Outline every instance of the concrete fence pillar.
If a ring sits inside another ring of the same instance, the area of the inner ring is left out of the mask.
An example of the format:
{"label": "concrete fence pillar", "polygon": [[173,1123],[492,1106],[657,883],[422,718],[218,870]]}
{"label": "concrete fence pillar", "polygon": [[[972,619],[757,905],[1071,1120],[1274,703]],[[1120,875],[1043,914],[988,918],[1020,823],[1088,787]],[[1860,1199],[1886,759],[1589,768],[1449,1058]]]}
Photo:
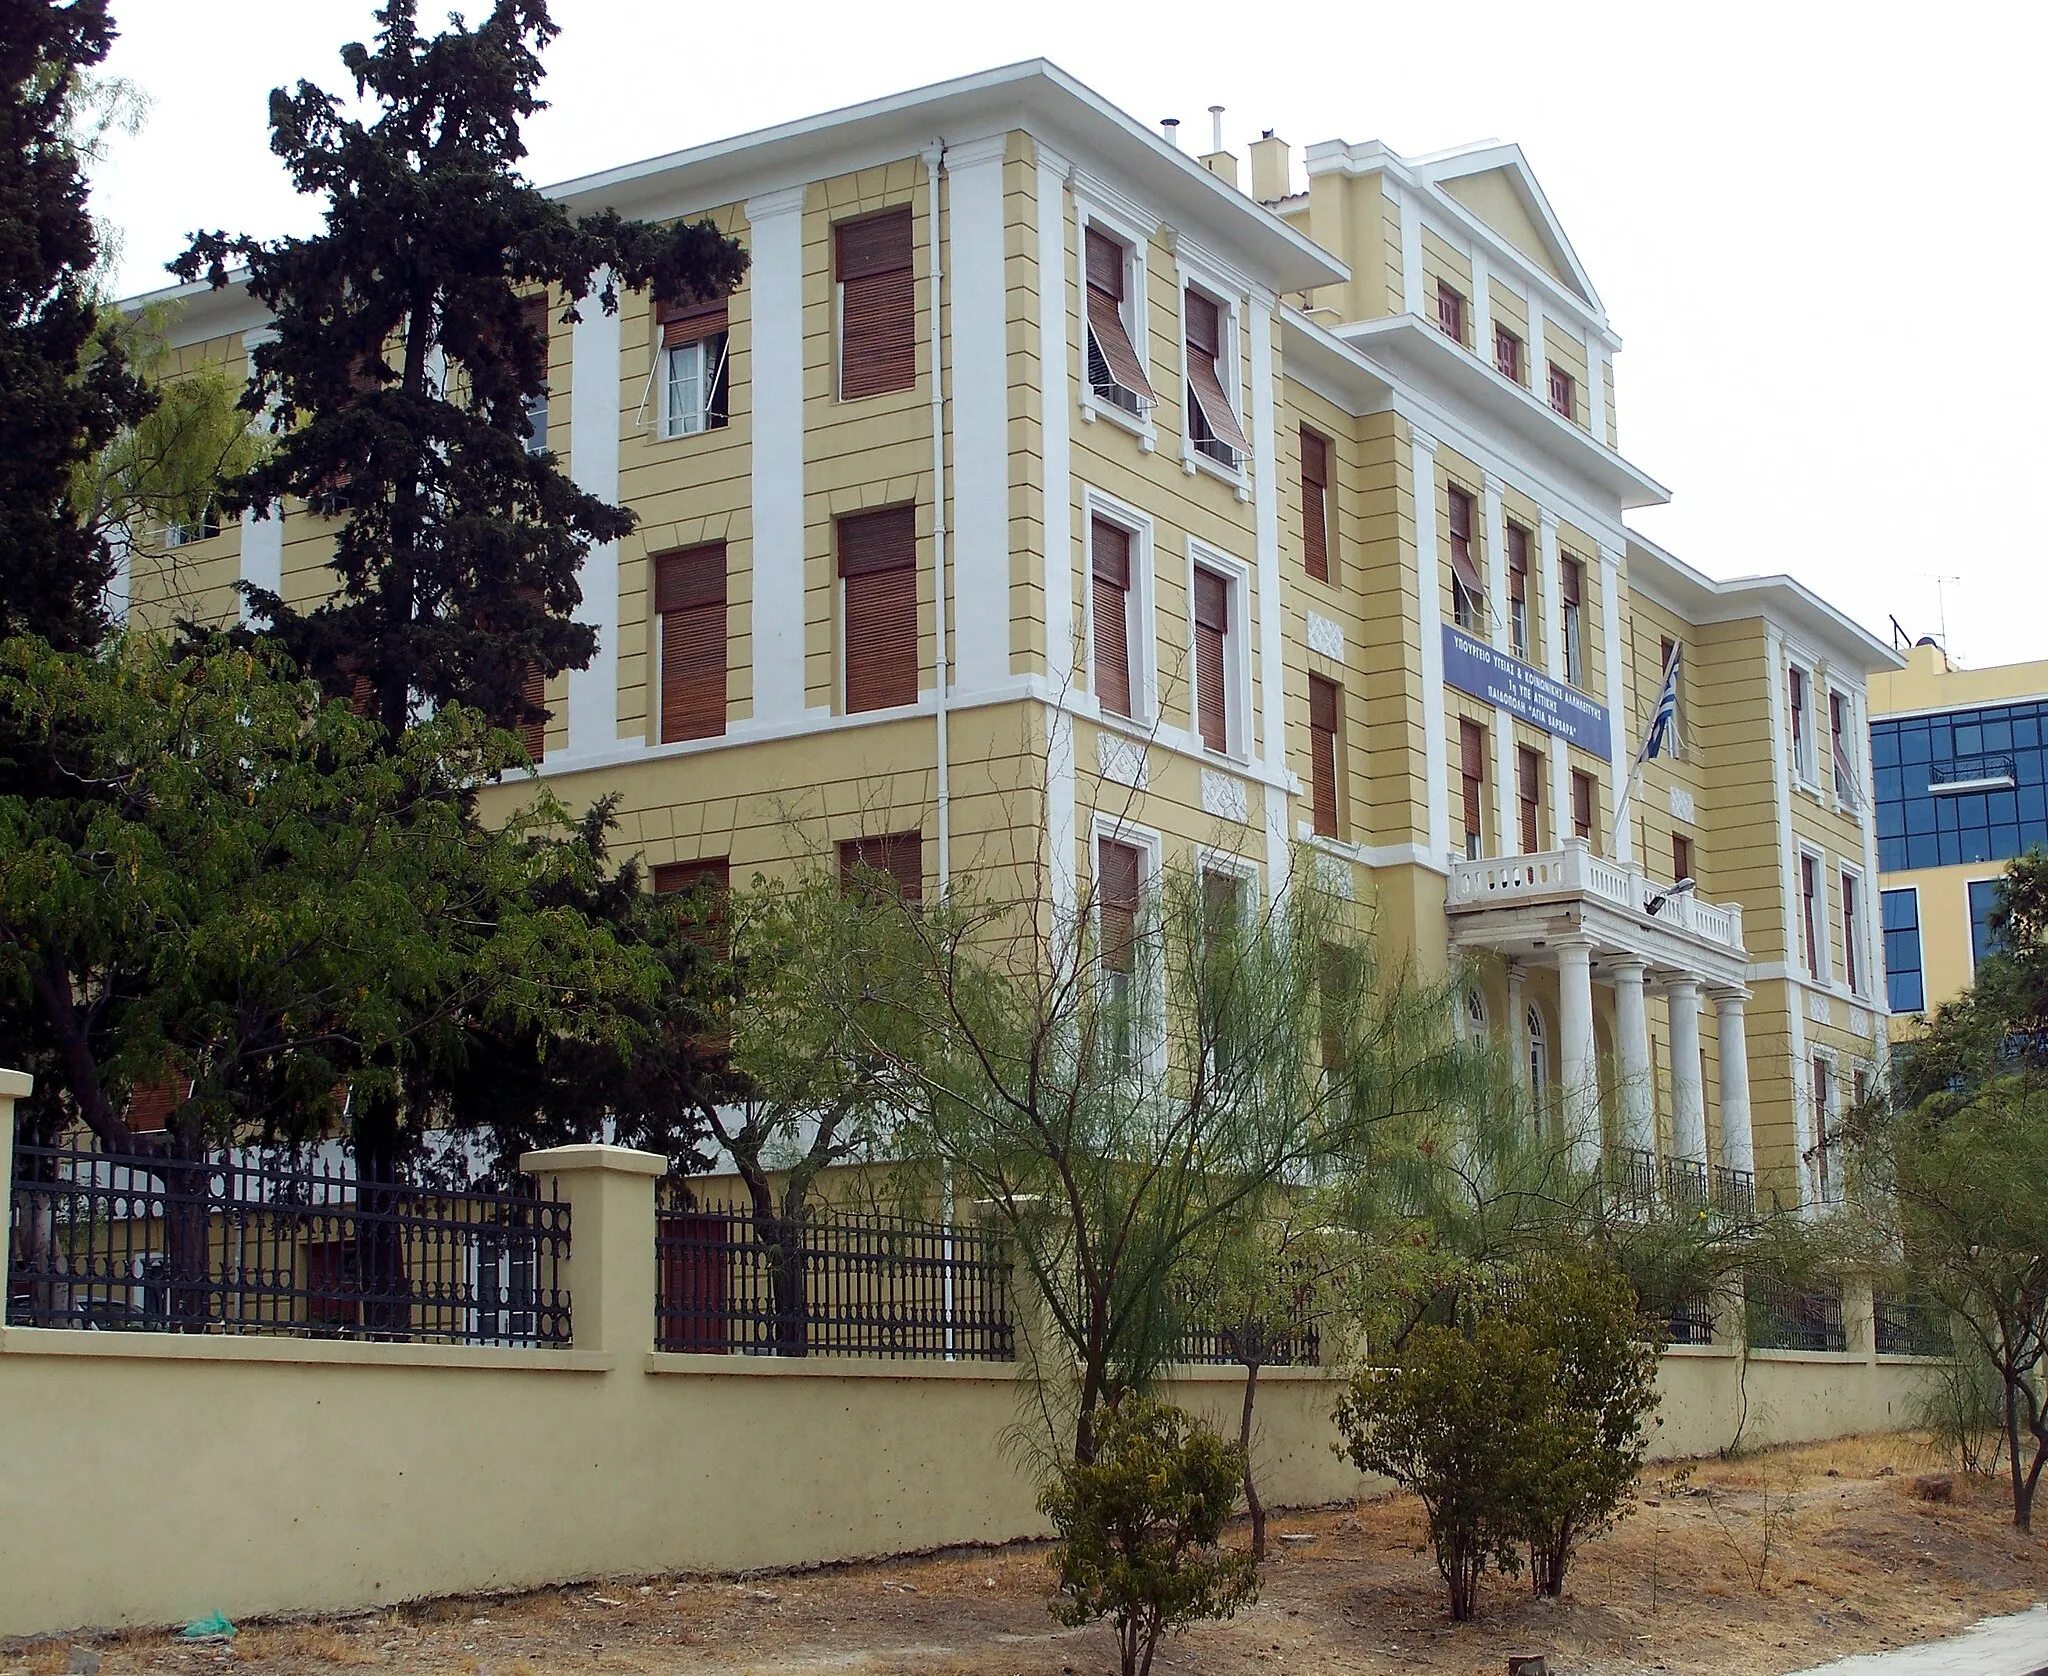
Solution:
{"label": "concrete fence pillar", "polygon": [[537,1178],[543,1197],[552,1191],[570,1206],[570,1247],[563,1283],[570,1296],[573,1349],[628,1354],[653,1350],[655,1341],[657,1270],[654,1181],[668,1171],[667,1159],[658,1154],[612,1145],[572,1145],[524,1153],[518,1167]]}

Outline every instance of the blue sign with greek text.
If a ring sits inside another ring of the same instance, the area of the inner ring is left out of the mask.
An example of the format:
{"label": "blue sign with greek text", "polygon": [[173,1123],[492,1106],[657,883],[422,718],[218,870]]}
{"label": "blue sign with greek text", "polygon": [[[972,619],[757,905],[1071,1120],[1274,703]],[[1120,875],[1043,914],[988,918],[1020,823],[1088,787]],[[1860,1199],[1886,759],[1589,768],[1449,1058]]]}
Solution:
{"label": "blue sign with greek text", "polygon": [[1503,708],[1515,716],[1603,759],[1610,757],[1611,736],[1608,710],[1568,685],[1552,679],[1526,663],[1475,638],[1451,624],[1443,624],[1444,682],[1460,691]]}

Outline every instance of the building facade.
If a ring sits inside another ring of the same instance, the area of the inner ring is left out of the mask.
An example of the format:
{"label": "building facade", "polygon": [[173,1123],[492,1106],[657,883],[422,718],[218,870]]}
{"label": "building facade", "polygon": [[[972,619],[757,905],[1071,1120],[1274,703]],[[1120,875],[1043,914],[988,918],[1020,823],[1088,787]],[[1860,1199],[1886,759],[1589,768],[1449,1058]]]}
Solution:
{"label": "building facade", "polygon": [[1872,683],[1872,753],[1889,1003],[1895,1015],[1927,1015],[1971,986],[1977,964],[1992,946],[1990,922],[1998,882],[2010,861],[2048,839],[2048,661],[1972,670],[1954,667],[1937,641],[1922,638],[1907,654],[1904,669],[1878,676]]}
{"label": "building facade", "polygon": [[[1660,1192],[1821,1206],[1840,1188],[1829,1129],[1884,1055],[1886,1014],[1869,781],[1868,678],[1898,659],[1789,577],[1716,583],[1628,530],[1623,518],[1666,492],[1620,452],[1612,367],[1620,340],[1518,148],[1498,145],[1418,159],[1338,140],[1308,148],[1303,191],[1282,140],[1197,159],[1043,62],[978,75],[564,184],[565,203],[653,219],[708,216],[747,247],[749,275],[722,305],[682,309],[642,293],[553,330],[550,385],[535,428],[583,486],[636,512],[636,531],[585,564],[583,617],[599,629],[597,658],[547,686],[541,770],[571,806],[619,797],[618,850],[643,854],[659,887],[777,872],[803,856],[867,860],[913,893],[1028,888],[1057,916],[1126,904],[1167,864],[1204,868],[1266,898],[1301,864],[1370,905],[1384,939],[1428,964],[1461,963],[1466,1021],[1505,1043],[1558,1120]],[[327,589],[331,519],[292,504],[134,560],[133,609],[232,612],[237,577],[309,603]],[[244,292],[173,291],[180,357],[238,365],[266,321]],[[1679,751],[1629,771],[1676,654]]]}

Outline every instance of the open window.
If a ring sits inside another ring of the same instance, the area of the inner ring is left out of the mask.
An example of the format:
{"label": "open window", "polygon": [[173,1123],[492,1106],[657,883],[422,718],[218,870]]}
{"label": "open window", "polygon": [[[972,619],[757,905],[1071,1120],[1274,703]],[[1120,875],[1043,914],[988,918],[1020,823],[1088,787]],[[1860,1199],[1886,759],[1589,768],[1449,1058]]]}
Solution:
{"label": "open window", "polygon": [[1084,231],[1084,248],[1088,381],[1095,398],[1136,418],[1145,418],[1157,399],[1144,370],[1144,359],[1136,346],[1143,342],[1142,296],[1132,299],[1134,262],[1129,247],[1091,224]]}
{"label": "open window", "polygon": [[1483,633],[1486,619],[1485,586],[1473,556],[1473,531],[1474,503],[1470,494],[1454,485],[1448,489],[1448,525],[1452,571],[1453,618],[1457,627],[1473,634]]}
{"label": "open window", "polygon": [[1188,392],[1188,439],[1196,453],[1235,473],[1251,448],[1240,426],[1227,390],[1236,384],[1234,356],[1229,352],[1230,307],[1191,285],[1184,290],[1184,321]]}
{"label": "open window", "polygon": [[1505,527],[1510,638],[1512,651],[1517,658],[1528,661],[1532,655],[1530,632],[1529,587],[1530,532],[1521,525],[1510,522]]}
{"label": "open window", "polygon": [[657,373],[661,393],[659,434],[665,439],[686,436],[725,426],[728,419],[728,313],[725,298],[685,305],[663,304],[656,310],[661,337]]}

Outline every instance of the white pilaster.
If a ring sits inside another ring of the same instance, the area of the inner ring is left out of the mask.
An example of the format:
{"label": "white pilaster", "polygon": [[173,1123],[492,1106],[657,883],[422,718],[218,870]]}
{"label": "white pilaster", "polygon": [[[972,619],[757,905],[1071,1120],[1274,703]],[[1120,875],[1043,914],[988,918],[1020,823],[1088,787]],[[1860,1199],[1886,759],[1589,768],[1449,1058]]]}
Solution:
{"label": "white pilaster", "polygon": [[1005,134],[948,147],[946,159],[950,215],[947,255],[952,361],[953,581],[950,593],[954,625],[953,687],[968,694],[1005,683],[1010,673],[1009,466],[1003,165]]}
{"label": "white pilaster", "polygon": [[1646,964],[1638,959],[1621,959],[1609,963],[1615,994],[1616,1042],[1624,1145],[1653,1155],[1656,1148],[1653,1072],[1649,1047],[1644,989]]}
{"label": "white pilaster", "polygon": [[805,710],[804,455],[802,212],[805,189],[796,186],[752,199],[745,206],[750,233],[752,469],[751,473],[753,708],[756,721],[777,722],[799,718]]}
{"label": "white pilaster", "polygon": [[1699,1029],[1700,992],[1696,981],[1681,978],[1671,981],[1666,988],[1670,1025],[1673,1102],[1673,1156],[1705,1162],[1707,1156]]}
{"label": "white pilaster", "polygon": [[1045,605],[1047,671],[1057,701],[1048,709],[1046,831],[1048,884],[1057,934],[1073,930],[1078,901],[1076,782],[1072,723],[1062,705],[1072,681],[1074,656],[1072,498],[1070,475],[1070,356],[1066,232],[1067,162],[1040,144],[1038,151],[1036,191],[1042,469],[1044,487]]}
{"label": "white pilaster", "polygon": [[1470,251],[1471,282],[1472,349],[1485,365],[1491,367],[1494,363],[1492,338],[1493,332],[1490,303],[1490,278],[1488,257],[1484,249],[1474,245]]}
{"label": "white pilaster", "polygon": [[1797,872],[1798,843],[1792,826],[1787,698],[1787,657],[1782,635],[1776,626],[1766,623],[1767,705],[1769,718],[1773,816],[1778,839],[1782,930],[1779,957],[1787,975],[1779,990],[1785,1009],[1787,1049],[1793,1092],[1794,1155],[1790,1179],[1803,1207],[1807,1202],[1805,1154],[1814,1143],[1810,1120],[1810,1069],[1806,1047],[1806,988],[1801,978],[1792,974],[1799,968],[1799,894]]}
{"label": "white pilaster", "polygon": [[1525,971],[1520,961],[1511,959],[1506,966],[1507,1025],[1506,1036],[1514,1080],[1517,1087],[1526,1086],[1529,1057],[1529,1047],[1526,1029]]}
{"label": "white pilaster", "polygon": [[1416,195],[1403,191],[1398,198],[1401,236],[1403,312],[1421,317],[1424,313],[1421,206]]}
{"label": "white pilaster", "polygon": [[1540,291],[1532,287],[1525,298],[1528,325],[1527,344],[1529,387],[1539,400],[1548,405],[1548,356]]}
{"label": "white pilaster", "polygon": [[1586,346],[1587,377],[1586,382],[1590,431],[1595,440],[1604,446],[1607,438],[1606,423],[1607,392],[1603,351],[1598,341],[1589,336]]}
{"label": "white pilaster", "polygon": [[[241,517],[240,578],[248,586],[282,594],[283,506],[275,502],[266,509],[247,508]],[[259,344],[276,336],[272,329],[264,328],[243,333],[244,354],[249,358],[250,376],[254,375],[253,352]],[[246,597],[241,603],[241,618],[245,623],[250,620]],[[251,420],[251,429],[266,425],[267,415]]]}
{"label": "white pilaster", "polygon": [[[1605,673],[1605,700],[1609,714],[1610,738],[1610,784],[1617,803],[1633,756],[1625,698],[1627,687],[1622,659],[1620,551],[1602,545],[1599,549],[1599,598],[1602,620]],[[1624,863],[1632,858],[1632,838],[1626,825],[1614,834],[1609,853]]]}
{"label": "white pilaster", "polygon": [[1745,1018],[1746,990],[1719,990],[1714,993],[1718,1025],[1718,1062],[1723,1164],[1729,1169],[1754,1172],[1754,1163]]}
{"label": "white pilaster", "polygon": [[[603,271],[593,278],[593,294],[584,300],[572,332],[570,474],[577,487],[611,504],[618,503],[621,412],[621,330],[619,314],[602,308],[595,295],[614,279]],[[579,572],[583,603],[577,617],[596,628],[598,646],[587,668],[568,671],[568,756],[611,754],[618,746],[619,566],[615,542],[592,547]]]}
{"label": "white pilaster", "polygon": [[[1552,679],[1562,681],[1564,672],[1560,572],[1556,517],[1548,511],[1539,511],[1537,564],[1540,595],[1535,608],[1540,620],[1544,670]],[[1552,830],[1560,847],[1572,834],[1571,818],[1569,749],[1564,739],[1552,734],[1549,741],[1549,784]]]}
{"label": "white pilaster", "polygon": [[1602,1152],[1591,974],[1591,943],[1582,936],[1559,937],[1553,944],[1558,963],[1560,991],[1560,1061],[1562,1109],[1575,1160],[1584,1169],[1596,1168]]}
{"label": "white pilaster", "polygon": [[1252,455],[1243,465],[1252,478],[1257,583],[1258,635],[1260,666],[1260,736],[1265,764],[1272,778],[1263,793],[1269,890],[1277,894],[1285,885],[1289,855],[1289,797],[1276,783],[1287,774],[1284,684],[1284,608],[1280,569],[1279,513],[1276,476],[1277,432],[1272,311],[1278,299],[1254,290],[1245,304],[1250,328]]}
{"label": "white pilaster", "polygon": [[[1440,571],[1434,480],[1434,458],[1438,439],[1411,425],[1411,466],[1418,589],[1424,744],[1428,814],[1427,851],[1438,866],[1447,866],[1450,854],[1450,822],[1443,666]],[[1414,213],[1411,201],[1404,208],[1404,217]]]}
{"label": "white pilaster", "polygon": [[[1506,589],[1505,530],[1501,480],[1489,472],[1483,477],[1481,502],[1482,572],[1486,585],[1491,646],[1504,652],[1509,650]],[[1518,853],[1520,846],[1518,818],[1519,796],[1514,777],[1515,751],[1512,713],[1504,707],[1495,705],[1492,726],[1495,821],[1502,855]]]}

